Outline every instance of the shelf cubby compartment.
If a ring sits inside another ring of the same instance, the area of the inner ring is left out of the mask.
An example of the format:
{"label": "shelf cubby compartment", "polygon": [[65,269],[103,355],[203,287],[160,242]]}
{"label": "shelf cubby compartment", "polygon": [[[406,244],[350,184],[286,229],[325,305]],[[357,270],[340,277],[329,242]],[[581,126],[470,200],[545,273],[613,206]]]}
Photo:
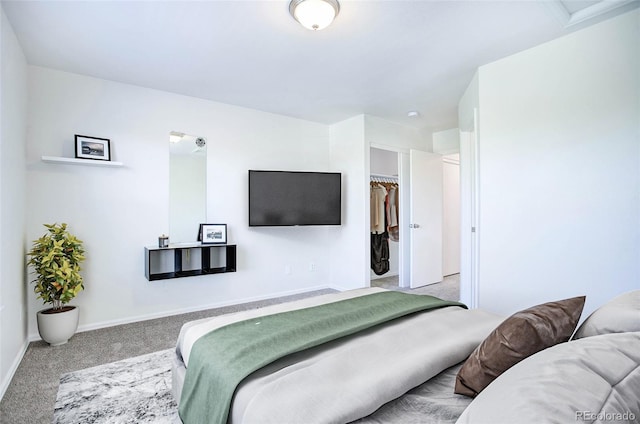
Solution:
{"label": "shelf cubby compartment", "polygon": [[151,281],[230,272],[236,272],[236,245],[213,245],[197,243],[185,243],[183,244],[172,244],[165,248],[155,247],[145,247],[145,275],[147,280]]}

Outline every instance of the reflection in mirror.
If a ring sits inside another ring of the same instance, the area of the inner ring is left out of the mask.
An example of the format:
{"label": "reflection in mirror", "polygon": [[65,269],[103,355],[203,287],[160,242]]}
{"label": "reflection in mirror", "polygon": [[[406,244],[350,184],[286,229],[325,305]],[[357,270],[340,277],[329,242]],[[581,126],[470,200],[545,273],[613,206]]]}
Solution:
{"label": "reflection in mirror", "polygon": [[196,241],[199,224],[206,222],[206,167],[207,157],[206,140],[202,137],[185,134],[172,131],[169,136],[170,160],[169,170],[170,174],[169,205],[169,235],[171,243],[190,242]]}

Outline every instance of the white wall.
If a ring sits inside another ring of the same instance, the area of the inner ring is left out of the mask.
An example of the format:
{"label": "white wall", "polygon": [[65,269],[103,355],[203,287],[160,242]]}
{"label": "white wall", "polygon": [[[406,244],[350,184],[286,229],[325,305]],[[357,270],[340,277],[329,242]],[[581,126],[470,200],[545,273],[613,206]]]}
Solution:
{"label": "white wall", "polygon": [[1,66],[0,83],[0,205],[0,238],[2,242],[0,248],[0,399],[4,394],[11,378],[21,359],[27,345],[26,308],[25,260],[24,253],[26,249],[25,232],[25,152],[27,109],[27,96],[26,59],[2,8],[0,6],[0,62]]}
{"label": "white wall", "polygon": [[640,288],[640,144],[639,134],[640,102],[640,11],[636,10],[485,66],[479,69],[480,255],[480,307],[506,314],[537,303],[580,295],[587,295],[586,314],[618,293]]}
{"label": "white wall", "polygon": [[460,100],[458,107],[458,123],[459,131],[470,132],[475,131],[474,112],[475,109],[479,108],[479,74],[477,71],[473,77]]}
{"label": "white wall", "polygon": [[365,115],[365,136],[368,143],[374,147],[387,147],[391,150],[402,151],[407,151],[411,149],[426,151],[431,147],[430,140],[418,129],[393,123],[377,117]]}
{"label": "white wall", "polygon": [[365,141],[365,118],[362,114],[331,126],[330,157],[330,165],[331,171],[342,172],[342,179],[343,212],[341,229],[336,227],[330,230],[330,239],[329,252],[331,264],[330,271],[330,281],[332,286],[344,289],[350,289],[368,286],[369,260],[369,199],[368,195],[369,175],[368,169],[369,149]]}
{"label": "white wall", "polygon": [[398,156],[397,152],[375,148],[371,148],[370,153],[370,170],[371,174],[375,174],[398,177]]}
{"label": "white wall", "polygon": [[[369,200],[370,146],[386,147],[392,150],[407,151],[411,148],[426,150],[427,143],[421,133],[416,129],[402,126],[372,116],[360,115],[330,126],[330,170],[343,172],[343,227],[330,229],[331,246],[330,251],[330,286],[346,289],[369,286],[370,272],[370,225]],[[407,237],[401,228],[400,238],[406,243]],[[401,201],[405,195],[401,186]]]}
{"label": "white wall", "polygon": [[443,154],[443,155],[457,153],[460,149],[459,128],[454,128],[444,131],[434,132],[432,136],[433,152]]}
{"label": "white wall", "polygon": [[[81,308],[80,324],[83,329],[259,298],[303,291],[326,286],[329,280],[329,236],[341,231],[339,227],[249,228],[247,222],[247,173],[248,169],[329,170],[329,126],[153,90],[37,67],[29,67],[30,96],[27,165],[28,182],[27,235],[31,240],[43,233],[42,223],[67,222],[71,231],[84,241],[87,254],[84,271],[86,289],[72,302]],[[208,172],[207,220],[216,223],[228,223],[228,241],[238,245],[238,272],[151,282],[144,278],[144,245],[157,245],[157,236],[168,231],[169,180],[167,171],[169,158],[167,134],[175,129],[207,138]],[[73,157],[73,136],[77,133],[111,139],[113,160],[124,162],[124,168],[105,168],[42,163],[41,155]],[[41,305],[30,295],[30,335],[37,335],[33,318]],[[353,210],[347,206],[347,224]],[[316,264],[315,272],[308,269],[311,262]],[[361,156],[354,163],[365,163]]]}
{"label": "white wall", "polygon": [[443,272],[444,276],[460,273],[460,244],[461,233],[460,210],[461,206],[460,197],[461,193],[460,188],[460,132],[458,128],[435,132],[432,134],[433,152],[443,154]]}

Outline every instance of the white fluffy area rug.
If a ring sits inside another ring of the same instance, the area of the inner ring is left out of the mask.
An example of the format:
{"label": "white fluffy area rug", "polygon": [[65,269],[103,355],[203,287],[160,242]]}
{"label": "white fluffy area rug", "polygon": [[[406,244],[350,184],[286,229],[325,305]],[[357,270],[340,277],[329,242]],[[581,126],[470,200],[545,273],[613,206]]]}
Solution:
{"label": "white fluffy area rug", "polygon": [[62,375],[56,401],[53,420],[53,424],[102,423],[116,424],[131,423],[176,424],[181,422],[178,417],[177,405],[171,391],[171,365],[174,348],[73,372]]}

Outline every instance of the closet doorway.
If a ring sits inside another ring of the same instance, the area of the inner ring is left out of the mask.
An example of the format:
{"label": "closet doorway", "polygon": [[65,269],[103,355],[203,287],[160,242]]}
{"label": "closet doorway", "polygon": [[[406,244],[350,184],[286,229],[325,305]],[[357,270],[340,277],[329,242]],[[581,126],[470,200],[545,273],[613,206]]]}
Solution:
{"label": "closet doorway", "polygon": [[[417,288],[440,282],[448,275],[459,281],[460,263],[460,199],[459,156],[437,154],[419,151],[399,151],[387,146],[370,146],[370,196],[374,193],[373,188],[381,182],[387,192],[390,186],[396,186],[399,197],[397,204],[398,233],[399,241],[390,234],[388,238],[388,270],[383,267],[374,271],[372,266],[370,270],[370,285],[386,288]],[[375,223],[375,208],[370,205],[371,223]],[[374,260],[375,249],[370,249],[370,254]],[[376,236],[372,232],[372,246]]]}
{"label": "closet doorway", "polygon": [[370,147],[370,210],[371,214],[370,253],[372,264],[370,268],[370,286],[389,288],[408,287],[408,261],[405,255],[409,252],[408,235],[406,231],[408,219],[408,197],[406,179],[402,172],[408,172],[408,154],[387,147]]}

